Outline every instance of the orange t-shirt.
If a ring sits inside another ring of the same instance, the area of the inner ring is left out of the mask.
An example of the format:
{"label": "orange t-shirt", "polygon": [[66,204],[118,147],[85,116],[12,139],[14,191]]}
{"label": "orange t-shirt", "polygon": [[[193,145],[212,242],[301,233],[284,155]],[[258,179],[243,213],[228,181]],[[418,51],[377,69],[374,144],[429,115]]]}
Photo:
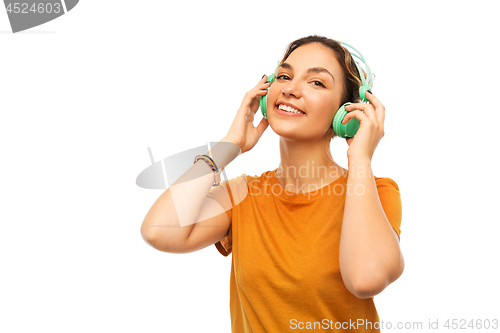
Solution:
{"label": "orange t-shirt", "polygon": [[[208,196],[219,202],[226,211],[231,222],[228,235],[215,245],[222,255],[227,256],[232,253],[230,285],[230,308],[232,332],[286,332],[304,329],[308,331],[379,332],[379,318],[372,298],[359,299],[348,291],[342,280],[339,264],[339,247],[347,183],[347,175],[339,178],[319,190],[306,193],[297,193],[286,191],[277,180],[276,169],[256,176],[243,175],[224,182],[210,190]],[[382,206],[390,223],[399,236],[402,214],[401,200],[398,186],[392,179],[374,177]]]}

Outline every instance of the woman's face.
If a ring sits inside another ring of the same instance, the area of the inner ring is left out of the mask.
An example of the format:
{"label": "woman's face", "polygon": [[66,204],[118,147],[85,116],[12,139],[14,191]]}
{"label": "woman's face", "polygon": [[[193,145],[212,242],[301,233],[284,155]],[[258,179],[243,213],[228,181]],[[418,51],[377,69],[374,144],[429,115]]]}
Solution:
{"label": "woman's face", "polygon": [[[318,43],[310,43],[301,46],[294,50],[287,59],[277,70],[276,79],[269,89],[267,101],[268,118],[269,124],[274,132],[283,137],[291,139],[317,139],[324,136],[331,126],[334,115],[340,106],[343,88],[342,70],[332,50]],[[292,116],[282,114],[278,107],[280,103],[285,103],[295,109],[303,111],[306,115]]]}

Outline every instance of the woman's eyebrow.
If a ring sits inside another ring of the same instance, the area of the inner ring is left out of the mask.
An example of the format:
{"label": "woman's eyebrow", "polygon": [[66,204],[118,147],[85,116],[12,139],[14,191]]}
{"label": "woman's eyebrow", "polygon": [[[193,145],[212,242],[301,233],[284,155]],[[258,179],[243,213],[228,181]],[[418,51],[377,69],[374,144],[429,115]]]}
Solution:
{"label": "woman's eyebrow", "polygon": [[[326,73],[330,75],[332,77],[333,81],[335,81],[333,75],[326,69],[322,67],[312,67],[314,68],[309,68],[307,71],[307,73],[313,73],[311,72],[318,73]],[[285,69],[288,69],[293,71],[293,67],[289,64],[287,63],[283,63],[279,66]]]}

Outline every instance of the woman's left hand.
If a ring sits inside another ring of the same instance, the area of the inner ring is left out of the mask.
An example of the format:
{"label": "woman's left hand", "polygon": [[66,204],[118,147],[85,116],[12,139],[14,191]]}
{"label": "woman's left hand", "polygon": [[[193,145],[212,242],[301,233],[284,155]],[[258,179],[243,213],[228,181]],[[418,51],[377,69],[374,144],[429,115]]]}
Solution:
{"label": "woman's left hand", "polygon": [[384,135],[384,130],[385,108],[375,96],[369,92],[365,93],[370,104],[358,103],[354,103],[345,107],[346,111],[351,111],[343,118],[342,124],[347,124],[351,118],[357,118],[360,122],[360,126],[355,136],[355,137],[345,139],[349,147],[347,152],[347,156],[350,161],[353,158],[367,158],[371,161],[374,152],[379,142]]}

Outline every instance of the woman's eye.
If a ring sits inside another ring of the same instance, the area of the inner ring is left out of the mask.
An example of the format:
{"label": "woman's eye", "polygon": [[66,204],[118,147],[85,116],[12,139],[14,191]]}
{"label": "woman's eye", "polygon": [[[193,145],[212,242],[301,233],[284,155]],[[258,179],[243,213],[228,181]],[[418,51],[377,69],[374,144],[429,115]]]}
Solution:
{"label": "woman's eye", "polygon": [[[313,81],[312,81],[315,86],[325,87],[323,83],[319,81],[315,80]],[[283,79],[287,80],[291,78],[287,75],[282,74],[282,75],[277,76],[277,79]]]}
{"label": "woman's eye", "polygon": [[319,85],[315,84],[313,85],[325,87],[320,81],[313,81],[313,84],[315,82],[319,83]]}

